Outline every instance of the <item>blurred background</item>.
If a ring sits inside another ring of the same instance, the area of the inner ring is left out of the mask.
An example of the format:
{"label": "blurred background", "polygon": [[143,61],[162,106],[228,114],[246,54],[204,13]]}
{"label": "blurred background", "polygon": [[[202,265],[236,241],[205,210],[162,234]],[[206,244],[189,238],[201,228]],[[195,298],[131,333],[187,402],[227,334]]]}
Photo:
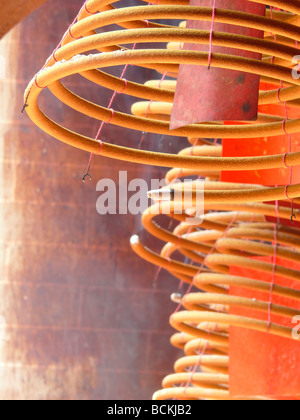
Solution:
{"label": "blurred background", "polygon": [[[23,105],[23,93],[28,83],[51,54],[82,5],[84,0],[48,0],[31,14],[0,40],[0,267],[0,321],[6,326],[5,334],[0,335],[0,400],[61,399],[151,399],[153,392],[160,388],[163,377],[171,371],[174,362],[180,353],[168,343],[172,332],[167,319],[177,306],[170,301],[170,295],[177,287],[176,281],[165,272],[161,272],[155,285],[152,283],[158,271],[134,255],[129,246],[130,235],[140,233],[143,242],[158,250],[161,245],[143,233],[139,215],[114,215],[100,216],[96,210],[97,193],[96,184],[100,179],[109,178],[118,182],[119,171],[128,171],[128,179],[142,178],[150,182],[151,178],[164,178],[165,169],[137,165],[95,157],[91,171],[93,182],[81,182],[88,162],[88,154],[64,145],[38,129],[21,110]],[[83,117],[60,103],[46,91],[41,94],[39,104],[56,122],[93,138],[100,123]],[[79,77],[73,77],[65,81],[74,91],[101,105],[107,106],[112,93]],[[143,134],[108,125],[103,129],[102,138],[108,142],[137,147]],[[146,134],[142,143],[144,149],[176,152],[184,147],[184,140]],[[151,70],[129,67],[127,79],[143,82],[149,79],[162,77]],[[128,112],[135,99],[119,94],[112,108]],[[122,69],[115,67],[110,72],[119,76]],[[129,6],[139,1],[127,1]]]}

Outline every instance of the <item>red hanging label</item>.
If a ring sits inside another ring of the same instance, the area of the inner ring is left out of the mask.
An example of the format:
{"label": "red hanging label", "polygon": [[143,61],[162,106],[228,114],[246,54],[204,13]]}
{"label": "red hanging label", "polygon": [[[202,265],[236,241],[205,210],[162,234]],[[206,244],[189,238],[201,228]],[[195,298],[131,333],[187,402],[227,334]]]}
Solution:
{"label": "red hanging label", "polygon": [[[189,65],[185,64],[180,65],[170,125],[172,130],[189,124],[210,121],[237,120],[254,120],[257,116],[259,77],[258,75],[232,70],[212,67],[208,71],[208,62],[206,66]],[[260,15],[265,15],[265,6],[245,0],[216,0],[216,8],[225,9]],[[263,32],[259,30],[217,22],[213,23],[213,31],[244,35],[256,38],[263,38]],[[212,45],[212,53],[223,53],[260,60],[262,54],[231,48]],[[205,21],[187,21],[187,28],[211,31],[212,23]],[[184,50],[203,51],[209,51],[209,45],[193,44],[184,44]],[[213,0],[190,0],[190,6],[213,7]]]}

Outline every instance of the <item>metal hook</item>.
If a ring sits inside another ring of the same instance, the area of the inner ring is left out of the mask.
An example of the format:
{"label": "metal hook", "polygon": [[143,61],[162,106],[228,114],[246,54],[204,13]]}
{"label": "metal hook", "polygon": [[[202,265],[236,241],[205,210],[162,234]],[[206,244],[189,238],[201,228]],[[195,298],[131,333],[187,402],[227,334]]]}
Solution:
{"label": "metal hook", "polygon": [[83,177],[82,179],[85,184],[86,177],[89,177],[90,181],[92,181],[92,177],[89,173],[88,171]]}
{"label": "metal hook", "polygon": [[25,102],[21,111],[22,115],[23,114],[25,110],[29,105],[26,103]]}
{"label": "metal hook", "polygon": [[296,219],[296,216],[294,212],[294,203],[292,200],[291,215],[291,221],[292,225],[294,223],[293,219]]}
{"label": "metal hook", "polygon": [[87,167],[86,172],[82,179],[85,184],[85,181],[86,177],[89,177],[90,181],[92,181],[92,177],[89,172],[91,167],[93,156],[92,152],[90,155],[89,162]]}

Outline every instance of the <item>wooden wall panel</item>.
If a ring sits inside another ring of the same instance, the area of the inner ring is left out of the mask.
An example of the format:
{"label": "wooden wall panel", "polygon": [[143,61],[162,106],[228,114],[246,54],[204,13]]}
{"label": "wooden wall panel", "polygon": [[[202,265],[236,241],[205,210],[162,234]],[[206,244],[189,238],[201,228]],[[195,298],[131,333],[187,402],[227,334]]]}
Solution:
{"label": "wooden wall panel", "polygon": [[33,11],[42,5],[47,0],[15,0],[12,2],[5,0],[0,0],[0,7],[1,11],[0,18],[0,39],[12,28],[21,21]]}

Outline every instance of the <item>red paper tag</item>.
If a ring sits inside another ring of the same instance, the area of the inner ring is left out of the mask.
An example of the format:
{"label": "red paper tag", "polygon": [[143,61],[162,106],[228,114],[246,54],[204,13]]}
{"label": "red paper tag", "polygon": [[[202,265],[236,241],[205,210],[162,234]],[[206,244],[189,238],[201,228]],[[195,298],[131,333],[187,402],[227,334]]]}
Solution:
{"label": "red paper tag", "polygon": [[[292,339],[282,338],[274,335],[236,327],[230,327],[230,343],[229,347],[230,361],[230,393],[232,398],[261,396],[279,399],[300,399],[300,342]],[[270,283],[273,275],[238,267],[230,267],[230,275],[245,277]],[[269,293],[258,292],[235,286],[230,286],[230,296],[240,296],[269,302]],[[230,307],[230,313],[247,317],[268,321],[268,314],[261,312],[242,308]],[[273,294],[271,303],[298,309],[300,314],[300,302],[292,299],[283,297]],[[300,291],[300,283],[275,275],[275,283],[287,287]],[[271,322],[292,328],[297,326],[290,318],[272,315]],[[295,263],[277,258],[277,264],[286,267],[300,271],[300,263]],[[257,259],[271,263],[272,259],[267,257],[262,257]]]}
{"label": "red paper tag", "polygon": [[[170,129],[175,129],[185,125],[206,121],[241,120],[255,120],[257,115],[259,76],[238,71],[211,67],[209,71],[207,66],[200,66],[184,64],[180,65],[170,125]],[[265,15],[265,5],[256,4],[247,0],[216,0],[216,8],[232,10],[261,15]],[[259,38],[263,38],[263,32],[255,29],[214,22],[213,31],[232,33]],[[261,60],[261,54],[226,47],[212,46],[212,53],[223,53]],[[187,21],[187,28],[205,30],[211,30],[212,22],[198,21]],[[193,44],[184,44],[184,50],[209,51],[209,45]],[[213,7],[213,0],[190,0],[190,6],[196,6]]]}

